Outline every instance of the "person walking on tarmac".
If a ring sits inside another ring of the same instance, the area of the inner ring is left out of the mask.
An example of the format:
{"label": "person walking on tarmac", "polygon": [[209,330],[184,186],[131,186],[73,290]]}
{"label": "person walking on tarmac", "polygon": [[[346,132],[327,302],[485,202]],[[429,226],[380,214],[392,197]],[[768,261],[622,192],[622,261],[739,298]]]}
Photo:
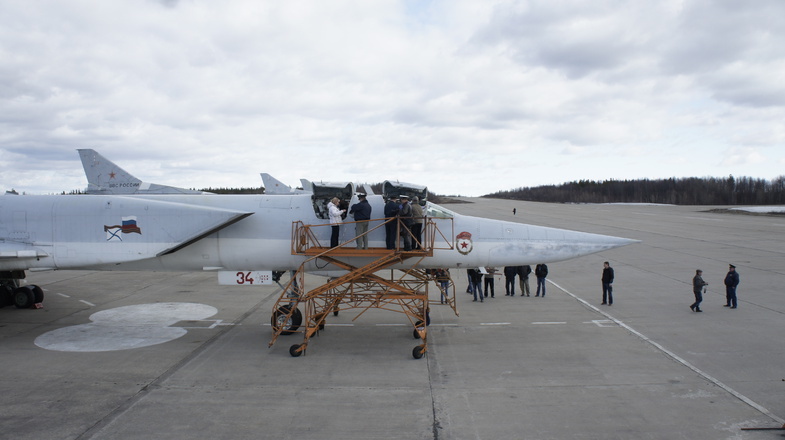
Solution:
{"label": "person walking on tarmac", "polygon": [[702,292],[704,288],[708,285],[702,278],[702,270],[698,269],[692,281],[693,285],[693,292],[695,297],[695,301],[691,306],[690,304],[690,309],[695,312],[703,312],[699,307],[702,301]]}

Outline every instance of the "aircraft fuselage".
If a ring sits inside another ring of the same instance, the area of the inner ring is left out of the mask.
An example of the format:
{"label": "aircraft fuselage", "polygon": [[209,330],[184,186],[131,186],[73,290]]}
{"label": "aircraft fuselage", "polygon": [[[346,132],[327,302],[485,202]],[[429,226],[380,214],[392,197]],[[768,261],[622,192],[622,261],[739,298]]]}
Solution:
{"label": "aircraft fuselage", "polygon": [[[272,195],[168,195],[103,196],[94,195],[18,196],[0,196],[0,271],[46,269],[146,270],[175,271],[228,270],[295,270],[307,257],[292,254],[292,223],[298,221],[308,225],[325,225],[312,228],[320,243],[329,243],[329,220],[318,218],[310,194]],[[425,268],[461,268],[534,264],[564,260],[629,244],[635,241],[622,238],[460,215],[430,203],[428,213],[441,232],[435,239],[433,257],[427,258],[418,265]],[[372,208],[371,229],[383,222],[383,197],[368,195]],[[385,248],[385,230],[382,226],[369,234],[369,247]],[[341,243],[354,237],[354,223],[341,225]],[[311,271],[331,270],[323,261],[315,260],[305,269]],[[372,260],[364,258],[347,259],[350,264],[360,266]]]}

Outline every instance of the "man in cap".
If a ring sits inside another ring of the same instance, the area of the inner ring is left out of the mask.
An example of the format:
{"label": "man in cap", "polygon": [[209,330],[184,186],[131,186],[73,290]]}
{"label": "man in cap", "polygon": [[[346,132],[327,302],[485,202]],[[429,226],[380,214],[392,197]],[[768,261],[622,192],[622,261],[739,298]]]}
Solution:
{"label": "man in cap", "polygon": [[740,281],[739,274],[735,271],[736,267],[732,264],[729,265],[729,270],[724,280],[724,284],[726,285],[726,305],[723,307],[729,307],[732,309],[736,309],[737,305],[736,288]]}
{"label": "man in cap", "polygon": [[350,210],[350,214],[353,214],[355,222],[356,237],[356,245],[358,249],[368,249],[368,238],[367,234],[369,222],[371,215],[372,208],[366,198],[366,193],[357,193],[357,195],[359,202],[351,206]]}

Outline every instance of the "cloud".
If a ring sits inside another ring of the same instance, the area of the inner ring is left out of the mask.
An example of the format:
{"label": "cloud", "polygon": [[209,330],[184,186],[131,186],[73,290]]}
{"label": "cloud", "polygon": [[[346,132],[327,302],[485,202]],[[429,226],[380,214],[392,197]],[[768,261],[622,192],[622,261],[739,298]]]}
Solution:
{"label": "cloud", "polygon": [[369,3],[296,1],[280,3],[241,1],[219,3],[191,0],[132,2],[5,2],[0,26],[0,184],[30,192],[57,192],[86,187],[75,149],[94,148],[145,180],[185,187],[260,186],[259,172],[269,172],[292,186],[301,178],[377,182],[392,178],[423,184],[438,192],[478,195],[504,189],[588,178],[601,168],[607,176],[656,177],[673,173],[695,174],[694,167],[674,167],[669,159],[688,149],[701,150],[706,165],[699,174],[728,174],[727,152],[755,147],[766,160],[745,162],[744,171],[756,177],[776,177],[784,157],[785,90],[779,80],[785,64],[781,42],[785,34],[785,4],[777,0],[755,2],[755,6],[726,2],[668,0],[646,4],[612,1],[385,1]]}

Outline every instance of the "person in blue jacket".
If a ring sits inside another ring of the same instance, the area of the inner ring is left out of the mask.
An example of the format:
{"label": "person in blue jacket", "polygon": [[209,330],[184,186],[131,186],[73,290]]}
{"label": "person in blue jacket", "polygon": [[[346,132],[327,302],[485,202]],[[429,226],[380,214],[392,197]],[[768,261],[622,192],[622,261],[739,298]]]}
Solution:
{"label": "person in blue jacket", "polygon": [[724,283],[726,287],[726,303],[725,307],[729,307],[732,309],[737,309],[737,302],[736,289],[738,285],[740,280],[739,275],[736,271],[736,267],[732,264],[729,265],[729,270],[724,280]]}
{"label": "person in blue jacket", "polygon": [[366,198],[366,194],[362,193],[357,193],[359,202],[351,206],[350,210],[350,214],[353,214],[355,222],[356,238],[356,247],[359,249],[368,249],[368,238],[367,234],[372,208]]}

